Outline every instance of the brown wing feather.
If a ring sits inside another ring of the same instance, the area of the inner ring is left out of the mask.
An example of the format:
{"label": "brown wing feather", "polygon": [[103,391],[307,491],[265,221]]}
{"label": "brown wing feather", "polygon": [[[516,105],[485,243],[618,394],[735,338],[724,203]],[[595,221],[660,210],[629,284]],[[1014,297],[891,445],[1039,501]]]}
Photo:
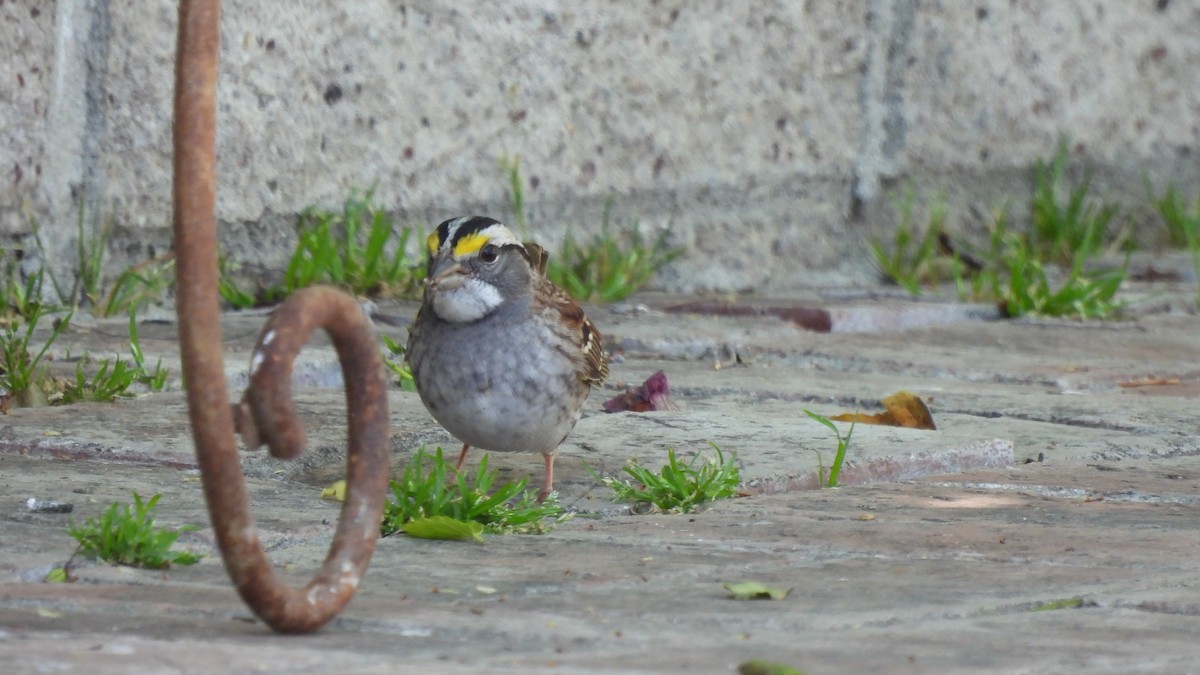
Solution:
{"label": "brown wing feather", "polygon": [[608,377],[608,365],[604,354],[603,337],[578,303],[565,291],[547,279],[545,273],[549,257],[548,253],[539,245],[526,242],[524,246],[529,255],[530,264],[539,274],[535,282],[538,286],[534,295],[543,299],[555,315],[560,317],[562,325],[579,351],[571,360],[581,364],[579,375],[581,380],[594,385],[601,385]]}
{"label": "brown wing feather", "polygon": [[529,242],[524,242],[523,245],[527,253],[530,264],[533,270],[541,277],[545,277],[549,258],[548,252],[541,246],[535,243]]}

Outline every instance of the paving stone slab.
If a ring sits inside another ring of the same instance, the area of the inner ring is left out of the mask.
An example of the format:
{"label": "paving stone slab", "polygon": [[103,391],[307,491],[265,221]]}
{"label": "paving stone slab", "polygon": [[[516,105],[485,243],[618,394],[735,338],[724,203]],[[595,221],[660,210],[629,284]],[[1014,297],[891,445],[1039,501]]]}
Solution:
{"label": "paving stone slab", "polygon": [[[734,317],[668,313],[655,300],[594,311],[617,352],[612,385],[596,394],[557,462],[561,499],[578,514],[545,536],[490,537],[481,545],[384,538],[359,594],[342,616],[316,635],[288,639],[272,635],[237,599],[214,552],[180,390],[120,402],[13,411],[0,421],[0,653],[13,672],[728,672],[751,657],[786,662],[809,672],[1187,672],[1200,662],[1200,596],[1197,586],[1200,473],[1200,320],[1193,314],[1149,314],[1124,323],[971,320],[885,333],[814,333],[773,315]],[[304,354],[296,383],[297,403],[312,435],[312,449],[297,463],[278,462],[258,452],[242,456],[261,536],[279,572],[298,585],[321,563],[339,506],[316,499],[319,487],[341,476],[346,417],[333,354],[320,338]],[[166,525],[197,524],[179,544],[211,555],[196,566],[156,572],[81,563],[76,584],[40,583],[75,547],[65,528],[130,493],[163,494],[157,518]],[[738,455],[748,496],[687,515],[627,515],[590,473],[612,474],[631,458],[654,466],[671,446],[683,453],[710,452],[710,442]],[[810,490],[818,462],[832,458],[833,435],[801,414],[867,411],[897,389],[910,389],[930,401],[936,432],[858,425],[842,489]],[[410,392],[390,393],[394,469],[420,445],[455,447]],[[607,415],[599,402],[660,369],[668,374],[680,411]],[[226,316],[226,352],[233,399],[265,313]],[[123,322],[97,322],[64,337],[73,354],[121,350]],[[721,584],[746,578],[794,589],[782,602],[728,600]],[[170,321],[142,325],[146,352],[178,372]],[[541,474],[538,457],[518,452],[491,458],[505,480]],[[413,306],[397,303],[376,308],[380,330],[401,339]],[[72,502],[70,514],[29,513],[29,497]],[[1049,609],[1059,600],[1076,600],[1074,609]]]}
{"label": "paving stone slab", "polygon": [[[50,666],[113,673],[138,665],[183,671],[368,672],[387,666],[406,672],[527,671],[580,672],[730,672],[742,659],[765,658],[791,663],[811,672],[859,672],[871,668],[895,672],[1030,670],[1034,671],[1169,672],[1200,658],[1200,599],[1195,582],[1200,551],[1193,533],[1198,504],[1185,500],[1200,488],[1200,458],[1058,465],[1036,464],[913,481],[753,497],[724,502],[698,514],[576,518],[544,536],[493,537],[481,545],[389,538],[382,540],[359,595],[341,618],[317,635],[300,638],[275,637],[240,604],[214,557],[192,567],[158,572],[84,564],[74,585],[42,584],[12,579],[0,586],[0,652],[23,673]],[[299,584],[323,557],[336,510],[291,481],[249,481],[272,560],[284,576]],[[4,503],[13,504],[11,474],[90,483],[89,502],[102,503],[133,483],[164,492],[162,522],[204,522],[194,478],[166,468],[99,465],[4,455]],[[6,542],[22,542],[23,559],[61,560],[72,548],[66,536],[48,537],[48,518],[22,521],[9,506],[2,524]],[[726,598],[722,583],[747,579],[794,589],[785,600],[740,602]],[[1076,608],[1033,611],[1064,599],[1079,599]],[[191,547],[207,539],[204,531],[186,536]]]}

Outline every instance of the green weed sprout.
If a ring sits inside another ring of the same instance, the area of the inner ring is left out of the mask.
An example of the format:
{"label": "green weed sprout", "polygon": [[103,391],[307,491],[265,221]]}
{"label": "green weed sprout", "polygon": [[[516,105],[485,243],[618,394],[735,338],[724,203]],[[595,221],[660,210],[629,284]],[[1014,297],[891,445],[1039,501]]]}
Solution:
{"label": "green weed sprout", "polygon": [[649,503],[665,512],[690,512],[703,503],[736,496],[740,483],[740,471],[735,456],[726,458],[718,446],[709,442],[716,453],[715,457],[704,459],[699,454],[687,463],[679,461],[673,448],[668,450],[668,461],[658,474],[633,462],[622,468],[636,483],[614,477],[601,478],[601,482],[612,489],[616,500],[637,503]]}
{"label": "green weed sprout", "polygon": [[385,365],[390,372],[397,377],[397,383],[402,391],[416,391],[415,382],[412,375],[411,370],[405,360],[406,347],[386,335],[381,335],[382,340],[385,346],[385,350],[382,355]]}
{"label": "green weed sprout", "polygon": [[67,327],[71,317],[70,315],[56,322],[50,336],[37,352],[31,356],[30,351],[30,342],[42,314],[41,308],[37,307],[25,321],[25,329],[21,331],[17,320],[12,320],[6,328],[0,346],[3,362],[0,366],[0,387],[8,392],[16,401],[18,405],[27,406],[36,405],[38,396],[45,396],[39,385],[50,376],[42,361],[48,349]]}
{"label": "green weed sprout", "polygon": [[826,417],[805,409],[801,411],[810,418],[831,430],[835,435],[837,442],[837,449],[827,477],[821,453],[814,448],[813,452],[818,456],[818,482],[820,487],[838,487],[840,474],[851,440],[856,423],[852,422],[844,438],[840,431],[834,423]]}
{"label": "green weed sprout", "polygon": [[100,516],[88,519],[81,525],[72,525],[67,532],[79,542],[79,554],[112,564],[157,569],[167,568],[173,564],[183,566],[195,564],[202,558],[201,554],[183,551],[174,551],[170,549],[182,532],[199,529],[193,526],[184,526],[175,530],[156,528],[151,513],[162,497],[158,493],[144,503],[139,494],[133,490],[134,506],[121,506],[114,501]]}

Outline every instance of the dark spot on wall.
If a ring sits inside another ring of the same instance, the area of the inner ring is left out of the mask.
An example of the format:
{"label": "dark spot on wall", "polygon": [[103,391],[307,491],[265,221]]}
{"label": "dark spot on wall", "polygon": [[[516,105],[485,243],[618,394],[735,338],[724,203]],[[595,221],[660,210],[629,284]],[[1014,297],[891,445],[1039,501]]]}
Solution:
{"label": "dark spot on wall", "polygon": [[656,157],[653,165],[652,172],[653,177],[657,178],[665,166],[665,160],[664,156],[660,155]]}
{"label": "dark spot on wall", "polygon": [[426,128],[430,127],[430,123],[427,117],[421,117],[420,119],[420,123],[422,127],[426,127]]}
{"label": "dark spot on wall", "polygon": [[20,183],[23,177],[23,173],[19,163],[14,162],[13,169],[13,173],[14,179],[13,181],[14,185]]}
{"label": "dark spot on wall", "polygon": [[526,110],[523,109],[518,111],[511,113],[509,117],[511,122],[518,123],[522,121],[526,118],[527,114]]}
{"label": "dark spot on wall", "polygon": [[1156,7],[1157,11],[1163,11],[1167,8],[1169,4],[1169,0],[1157,0]]}
{"label": "dark spot on wall", "polygon": [[323,93],[323,99],[328,105],[332,105],[338,101],[343,97],[343,91],[339,85],[330,83]]}
{"label": "dark spot on wall", "polygon": [[989,10],[985,7],[980,7],[976,9],[976,16],[977,20],[982,21],[987,19],[989,15]]}
{"label": "dark spot on wall", "polygon": [[669,22],[674,23],[678,18],[680,14],[680,8],[675,8],[670,11],[669,16]]}
{"label": "dark spot on wall", "polygon": [[537,176],[531,176],[529,180],[531,190],[536,190],[540,185],[540,178]]}
{"label": "dark spot on wall", "polygon": [[270,192],[275,193],[277,189],[278,185],[277,181],[273,179],[266,181],[266,185]]}
{"label": "dark spot on wall", "polygon": [[779,117],[775,122],[777,129],[781,131],[785,129],[788,121],[786,117]]}
{"label": "dark spot on wall", "polygon": [[40,8],[34,7],[30,9],[31,17],[36,18],[40,16],[41,12]]}
{"label": "dark spot on wall", "polygon": [[351,73],[353,70],[353,65],[351,64],[345,64],[343,68],[343,72],[346,73]]}
{"label": "dark spot on wall", "polygon": [[586,160],[581,166],[581,172],[585,177],[590,178],[595,176],[596,170],[595,164],[590,160]]}
{"label": "dark spot on wall", "polygon": [[414,149],[410,146],[406,146],[403,150],[402,154],[404,159],[412,159],[414,155]]}
{"label": "dark spot on wall", "polygon": [[24,77],[21,73],[17,73],[17,79],[19,86],[23,88],[25,85]]}
{"label": "dark spot on wall", "polygon": [[276,43],[274,39],[268,39],[265,44],[265,49],[268,51],[273,51],[276,47]]}

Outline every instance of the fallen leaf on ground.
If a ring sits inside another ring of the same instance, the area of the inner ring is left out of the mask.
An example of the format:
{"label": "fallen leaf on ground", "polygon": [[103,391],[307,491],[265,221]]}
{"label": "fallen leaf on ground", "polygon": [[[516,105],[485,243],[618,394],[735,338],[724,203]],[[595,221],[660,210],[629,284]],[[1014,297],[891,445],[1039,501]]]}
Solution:
{"label": "fallen leaf on ground", "polygon": [[460,541],[470,541],[483,542],[482,534],[484,529],[482,523],[462,521],[442,515],[425,518],[419,518],[411,520],[404,524],[401,529],[410,536],[419,538]]}
{"label": "fallen leaf on ground", "polygon": [[668,381],[664,372],[660,370],[649,377],[641,386],[614,397],[603,404],[603,409],[610,413],[626,411],[633,412],[640,412],[670,410],[679,410],[678,406],[670,399]]}
{"label": "fallen leaf on ground", "polygon": [[931,413],[925,403],[917,394],[901,390],[881,400],[886,411],[876,414],[847,413],[829,418],[836,421],[893,426],[930,430],[936,430]]}
{"label": "fallen leaf on ground", "polygon": [[45,580],[48,583],[65,583],[70,581],[67,571],[64,567],[59,567],[51,570]]}
{"label": "fallen leaf on ground", "polygon": [[739,664],[737,671],[739,675],[803,675],[801,671],[785,664],[778,663],[755,659]]}
{"label": "fallen leaf on ground", "polygon": [[345,480],[339,480],[322,490],[320,494],[320,499],[332,501],[344,502],[347,486]]}
{"label": "fallen leaf on ground", "polygon": [[792,588],[784,589],[769,587],[758,582],[749,581],[737,583],[726,583],[723,587],[729,590],[734,600],[746,600],[761,599],[782,600],[790,594]]}

